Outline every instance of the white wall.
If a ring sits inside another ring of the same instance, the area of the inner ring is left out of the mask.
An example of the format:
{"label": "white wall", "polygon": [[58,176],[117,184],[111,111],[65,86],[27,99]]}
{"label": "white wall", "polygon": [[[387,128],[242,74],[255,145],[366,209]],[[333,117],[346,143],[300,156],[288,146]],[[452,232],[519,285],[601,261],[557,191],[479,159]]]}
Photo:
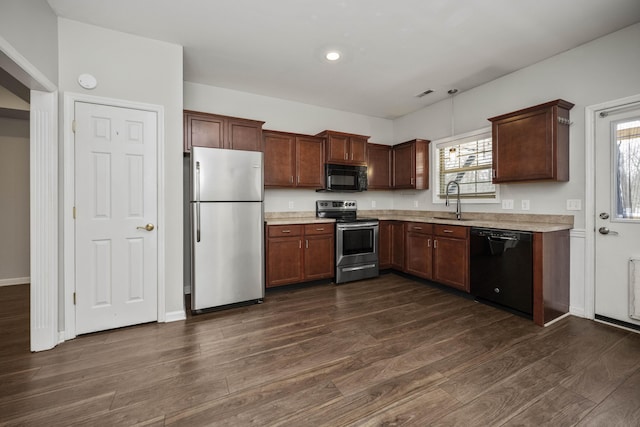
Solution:
{"label": "white wall", "polygon": [[[580,229],[585,227],[585,212],[566,211],[566,199],[581,199],[584,206],[585,190],[585,107],[595,104],[640,93],[640,24],[636,24],[536,64],[455,96],[455,133],[462,133],[489,126],[488,118],[559,98],[576,104],[569,114],[573,123],[570,129],[570,181],[566,183],[544,183],[504,184],[500,186],[500,194],[502,199],[515,199],[516,214],[523,198],[530,200],[531,213],[560,214],[575,214],[575,227]],[[394,121],[394,138],[397,143],[419,133],[432,140],[450,136],[450,119],[451,105],[450,100],[446,100]],[[395,208],[411,210],[410,199],[420,197],[420,205],[430,210],[433,205],[430,191],[422,195],[395,198]],[[478,211],[501,211],[500,205],[465,205],[463,209]]]}
{"label": "white wall", "polygon": [[[159,262],[164,269],[166,288],[166,313],[175,313],[183,311],[182,274],[183,215],[182,210],[182,134],[182,81],[182,46],[157,41],[60,18],[59,23],[60,62],[59,87],[61,92],[87,93],[91,95],[159,105],[164,106],[165,162],[164,193],[165,205],[160,207],[165,216],[165,234],[166,238],[165,259]],[[77,77],[83,73],[90,73],[98,79],[98,85],[93,91],[86,91],[77,84]]]}
{"label": "white wall", "polygon": [[[394,141],[392,121],[290,101],[205,85],[184,82],[184,104],[186,109],[265,121],[264,129],[276,130],[313,135],[327,129],[371,136],[370,141],[383,144],[390,144]],[[342,194],[337,196],[325,193],[317,193],[312,190],[282,189],[267,189],[265,193],[265,211],[315,211],[315,199],[346,198]],[[349,198],[356,199],[360,205],[371,207],[371,200],[376,200],[377,209],[390,209],[393,205],[393,192],[371,192],[355,195],[349,194]],[[294,202],[293,208],[289,208],[289,200]]]}
{"label": "white wall", "polygon": [[[28,61],[51,82],[55,84],[58,80],[58,51],[57,28],[57,18],[45,0],[1,0],[0,5],[0,36],[14,49]],[[27,75],[21,72],[21,76],[15,75],[13,70],[6,70],[28,87],[35,88],[22,78]]]}
{"label": "white wall", "polygon": [[0,285],[11,284],[28,283],[30,272],[30,255],[29,238],[30,234],[29,211],[29,121],[4,118],[0,118]]}

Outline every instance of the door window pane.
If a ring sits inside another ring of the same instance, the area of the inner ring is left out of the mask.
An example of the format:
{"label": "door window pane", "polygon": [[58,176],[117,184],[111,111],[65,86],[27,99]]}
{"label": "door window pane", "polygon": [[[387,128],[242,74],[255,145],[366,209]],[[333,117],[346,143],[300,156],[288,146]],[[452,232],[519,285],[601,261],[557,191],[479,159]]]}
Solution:
{"label": "door window pane", "polygon": [[622,219],[640,219],[640,118],[635,118],[630,120],[614,123],[613,128],[616,143],[615,162],[615,186],[614,190],[615,198],[615,207],[616,217]]}

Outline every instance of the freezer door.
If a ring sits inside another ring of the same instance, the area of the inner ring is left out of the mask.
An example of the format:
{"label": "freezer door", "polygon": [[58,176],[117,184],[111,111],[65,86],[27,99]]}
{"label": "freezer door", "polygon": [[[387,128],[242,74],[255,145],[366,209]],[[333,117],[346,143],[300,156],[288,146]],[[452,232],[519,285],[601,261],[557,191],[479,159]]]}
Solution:
{"label": "freezer door", "polygon": [[192,217],[192,292],[191,296],[192,310],[197,310],[264,298],[264,263],[263,211],[262,202],[240,203],[216,202],[218,203],[200,203],[200,239],[197,238],[196,222],[197,208],[195,203],[191,203]]}
{"label": "freezer door", "polygon": [[191,151],[191,201],[263,201],[263,153],[251,151],[216,149],[200,147],[193,147]]}

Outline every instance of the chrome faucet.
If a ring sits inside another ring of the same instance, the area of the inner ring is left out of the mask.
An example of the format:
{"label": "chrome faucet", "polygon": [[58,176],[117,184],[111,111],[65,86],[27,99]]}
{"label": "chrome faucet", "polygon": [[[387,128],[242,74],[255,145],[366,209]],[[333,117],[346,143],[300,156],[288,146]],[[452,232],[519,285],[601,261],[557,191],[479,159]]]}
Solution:
{"label": "chrome faucet", "polygon": [[457,199],[456,214],[456,218],[457,220],[461,220],[461,210],[460,191],[460,187],[458,182],[454,180],[447,182],[446,189],[446,197],[445,206],[449,206],[449,188],[451,184],[455,184],[457,188]]}

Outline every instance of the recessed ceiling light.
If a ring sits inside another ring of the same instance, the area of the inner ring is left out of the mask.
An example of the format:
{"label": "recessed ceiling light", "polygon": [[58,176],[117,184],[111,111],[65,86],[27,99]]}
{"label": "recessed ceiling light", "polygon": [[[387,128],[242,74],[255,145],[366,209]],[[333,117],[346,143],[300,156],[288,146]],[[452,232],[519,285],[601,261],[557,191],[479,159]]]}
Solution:
{"label": "recessed ceiling light", "polygon": [[337,61],[339,58],[340,60],[341,55],[339,52],[335,51],[330,51],[326,53],[325,58],[329,61]]}

